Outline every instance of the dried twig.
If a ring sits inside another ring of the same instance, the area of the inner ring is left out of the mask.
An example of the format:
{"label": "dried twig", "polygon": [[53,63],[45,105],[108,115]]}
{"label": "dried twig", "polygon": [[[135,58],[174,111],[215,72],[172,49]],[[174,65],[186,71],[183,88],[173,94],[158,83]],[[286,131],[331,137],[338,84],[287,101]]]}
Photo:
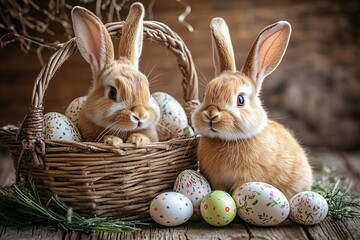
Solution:
{"label": "dried twig", "polygon": [[[9,44],[18,41],[20,45],[21,50],[27,53],[31,51],[36,52],[41,63],[43,64],[42,55],[42,49],[48,49],[54,50],[60,46],[58,42],[65,42],[73,37],[73,31],[70,16],[70,12],[73,6],[67,3],[66,0],[51,0],[47,1],[33,0],[0,0],[0,48],[4,47]],[[93,11],[94,10],[85,5],[95,4],[95,8],[94,12],[105,22],[120,21],[121,19],[120,11],[132,3],[128,0],[80,0],[81,4]],[[193,27],[184,20],[191,13],[191,7],[183,0],[175,0],[182,4],[186,9],[178,18],[179,22],[188,28],[189,32],[193,32]],[[156,0],[151,0],[148,7],[149,18],[153,20],[153,7]],[[63,32],[63,38],[55,40],[55,33]]]}
{"label": "dried twig", "polygon": [[186,26],[189,32],[193,32],[194,30],[192,26],[187,22],[185,20],[187,16],[191,13],[191,6],[184,0],[176,0],[179,2],[185,7],[185,11],[178,17],[178,21],[185,26]]}

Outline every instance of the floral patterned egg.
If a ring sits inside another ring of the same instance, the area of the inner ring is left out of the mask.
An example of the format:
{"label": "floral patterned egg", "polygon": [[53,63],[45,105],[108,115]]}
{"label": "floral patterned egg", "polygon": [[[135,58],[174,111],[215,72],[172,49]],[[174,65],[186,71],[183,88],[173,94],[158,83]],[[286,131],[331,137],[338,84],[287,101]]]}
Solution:
{"label": "floral patterned egg", "polygon": [[44,118],[45,139],[54,140],[76,141],[81,141],[81,136],[79,131],[69,118],[62,114],[55,112],[50,112],[46,114],[45,113]]}
{"label": "floral patterned egg", "polygon": [[185,170],[179,174],[174,184],[174,191],[180,193],[184,195],[190,199],[193,205],[194,209],[193,218],[198,220],[201,216],[200,213],[200,205],[201,201],[211,190],[210,184],[208,182],[201,174],[195,171],[191,170]]}
{"label": "floral patterned egg", "polygon": [[186,114],[183,108],[177,100],[170,95],[166,93],[162,92],[156,92],[151,95],[156,101],[159,105],[161,114],[160,120],[157,126],[159,141],[164,141],[179,137],[184,135],[184,128],[188,127],[188,122]]}
{"label": "floral patterned egg", "polygon": [[288,201],[284,194],[274,187],[268,184],[260,182],[250,182],[244,184],[235,190],[232,196],[233,196],[237,206],[237,212],[240,218],[252,224],[262,226],[272,226],[280,223],[285,220],[288,216],[290,210]]}
{"label": "floral patterned egg", "polygon": [[164,192],[155,197],[152,201],[150,205],[150,214],[152,219],[158,223],[164,226],[176,226],[180,225],[184,223],[190,219],[193,213],[193,206],[191,202],[187,197],[182,194],[174,192]]}
{"label": "floral patterned egg", "polygon": [[236,215],[236,205],[232,197],[227,193],[223,191],[217,190],[209,193],[203,198],[201,202],[200,207],[201,214],[204,220],[211,225],[216,226],[225,226],[231,223],[234,219]]}
{"label": "floral patterned egg", "polygon": [[317,224],[323,220],[327,216],[328,210],[328,206],[327,202],[324,197],[317,193],[310,191],[304,191],[306,192],[301,192],[292,197],[290,201],[290,219],[300,224],[309,225]]}
{"label": "floral patterned egg", "polygon": [[78,128],[78,122],[79,114],[87,98],[87,96],[83,96],[75,99],[71,102],[65,112],[65,116],[67,116]]}

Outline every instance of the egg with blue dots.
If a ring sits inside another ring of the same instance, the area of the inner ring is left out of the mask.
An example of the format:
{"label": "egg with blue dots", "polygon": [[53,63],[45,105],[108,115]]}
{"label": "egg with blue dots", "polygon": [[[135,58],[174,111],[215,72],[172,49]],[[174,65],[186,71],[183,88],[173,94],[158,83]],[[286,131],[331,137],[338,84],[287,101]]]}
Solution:
{"label": "egg with blue dots", "polygon": [[156,196],[152,201],[150,205],[150,215],[153,220],[159,224],[165,226],[177,226],[182,224],[188,221],[191,217],[193,213],[193,206],[191,201],[187,197],[182,194],[175,192],[165,192]]}
{"label": "egg with blue dots", "polygon": [[231,196],[227,193],[218,189],[207,194],[202,200],[200,206],[200,211],[203,218],[209,225],[220,227],[225,226],[231,223],[234,219],[236,215],[236,206],[235,202]]}

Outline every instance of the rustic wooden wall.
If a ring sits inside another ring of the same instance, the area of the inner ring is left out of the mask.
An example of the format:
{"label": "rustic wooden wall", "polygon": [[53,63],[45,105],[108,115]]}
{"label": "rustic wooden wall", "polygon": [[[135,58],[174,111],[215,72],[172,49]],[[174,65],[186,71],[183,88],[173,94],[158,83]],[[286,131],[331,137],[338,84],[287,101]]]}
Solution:
{"label": "rustic wooden wall", "polygon": [[[311,0],[307,1],[285,0],[276,1],[258,0],[228,0],[224,1],[208,0],[188,1],[192,8],[192,12],[186,20],[194,26],[195,32],[191,33],[182,25],[177,22],[177,17],[183,10],[183,6],[174,0],[155,0],[154,15],[156,20],[166,23],[184,39],[192,53],[196,65],[199,71],[201,97],[206,82],[211,80],[214,71],[211,56],[211,44],[208,25],[212,17],[221,16],[227,21],[230,29],[238,68],[241,67],[248,49],[260,30],[270,24],[279,20],[287,20],[292,24],[293,34],[286,54],[278,69],[265,80],[262,96],[270,117],[290,127],[304,144],[314,146],[327,146],[343,148],[360,148],[360,69],[359,65],[360,47],[359,43],[360,29],[360,2],[356,0],[342,1]],[[0,50],[0,125],[20,122],[27,111],[34,81],[41,68],[35,54],[25,54],[20,51],[18,45],[12,44]],[[66,63],[52,80],[45,97],[45,112],[52,111],[64,112],[68,103],[77,96],[85,95],[91,79],[89,67],[78,53]],[[179,99],[182,97],[179,72],[176,67],[176,59],[163,48],[147,42],[144,47],[141,63],[142,70],[151,78],[156,78],[151,91],[163,90],[170,93]],[[147,6],[150,0],[143,2]]]}

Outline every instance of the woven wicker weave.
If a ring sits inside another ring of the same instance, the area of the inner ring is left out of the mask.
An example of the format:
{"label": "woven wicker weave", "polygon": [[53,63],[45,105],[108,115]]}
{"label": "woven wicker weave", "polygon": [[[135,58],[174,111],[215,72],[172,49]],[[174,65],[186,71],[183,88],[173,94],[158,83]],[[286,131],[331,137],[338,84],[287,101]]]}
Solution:
{"label": "woven wicker weave", "polygon": [[[23,177],[30,176],[34,179],[42,199],[47,199],[54,194],[58,194],[62,200],[83,216],[107,216],[119,218],[126,220],[149,220],[149,206],[152,199],[161,192],[171,189],[177,175],[184,169],[197,169],[197,161],[195,155],[196,137],[169,140],[171,141],[153,143],[145,148],[136,148],[131,144],[125,144],[119,149],[100,143],[56,141],[44,140],[43,121],[43,97],[50,80],[63,63],[77,51],[76,39],[71,39],[52,55],[48,63],[41,71],[35,82],[30,110],[19,128],[11,125],[3,127],[0,131],[0,141],[10,148],[16,163],[17,173]],[[175,54],[183,77],[182,84],[184,91],[184,98],[182,103],[189,118],[191,112],[198,104],[198,87],[196,71],[190,53],[181,38],[164,24],[152,21],[144,21],[144,37],[162,44]],[[119,38],[123,24],[123,22],[107,24],[107,28],[111,36]]]}

